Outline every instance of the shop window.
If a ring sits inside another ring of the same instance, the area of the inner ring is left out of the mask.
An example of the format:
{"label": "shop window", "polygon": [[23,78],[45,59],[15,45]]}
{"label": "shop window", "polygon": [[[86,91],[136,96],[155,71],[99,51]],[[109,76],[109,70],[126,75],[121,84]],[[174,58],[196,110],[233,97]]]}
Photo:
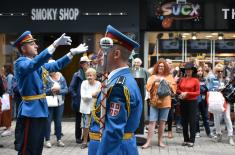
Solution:
{"label": "shop window", "polygon": [[215,64],[220,63],[225,63],[223,62],[227,59],[225,58],[233,58],[235,57],[234,53],[235,49],[235,40],[233,39],[227,39],[225,40],[216,40],[215,43]]}
{"label": "shop window", "polygon": [[188,40],[187,43],[187,59],[191,58],[189,57],[193,57],[195,58],[200,62],[206,62],[211,61],[211,41],[209,40],[203,39],[200,39],[196,40]]}
{"label": "shop window", "polygon": [[182,59],[181,54],[182,56],[182,40],[176,39],[162,39],[160,40],[159,41],[159,58],[162,58],[176,60],[180,60]]}

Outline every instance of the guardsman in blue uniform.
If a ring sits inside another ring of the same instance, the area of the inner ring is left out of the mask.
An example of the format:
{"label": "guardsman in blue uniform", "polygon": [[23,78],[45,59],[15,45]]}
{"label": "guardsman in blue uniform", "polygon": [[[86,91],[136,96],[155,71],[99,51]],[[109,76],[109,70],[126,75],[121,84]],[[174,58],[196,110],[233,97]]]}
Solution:
{"label": "guardsman in blue uniform", "polygon": [[106,32],[106,37],[112,38],[114,45],[108,50],[107,57],[107,68],[110,73],[108,76],[108,90],[107,92],[108,96],[106,102],[106,107],[105,126],[103,130],[102,135],[99,133],[100,97],[99,97],[93,112],[92,115],[93,116],[90,128],[90,142],[88,151],[89,155],[109,155],[137,155],[138,153],[134,132],[138,128],[142,111],[142,100],[140,91],[138,86],[135,80],[132,75],[128,66],[128,60],[132,50],[135,48],[139,47],[139,44],[109,25]]}
{"label": "guardsman in blue uniform", "polygon": [[15,62],[14,70],[20,93],[22,97],[22,101],[20,104],[18,114],[19,120],[23,123],[21,134],[22,132],[22,136],[19,136],[24,139],[19,141],[23,142],[22,143],[18,153],[20,155],[41,155],[43,147],[43,141],[45,133],[45,129],[48,115],[48,110],[45,91],[46,79],[48,72],[54,72],[59,70],[66,66],[70,62],[74,55],[85,52],[88,48],[85,44],[81,44],[77,47],[69,50],[71,51],[63,57],[59,59],[53,63],[47,63],[49,58],[51,57],[55,50],[59,45],[71,45],[72,40],[64,34],[61,37],[54,41],[54,43],[44,50],[38,55],[37,49],[38,47],[35,40],[32,36],[30,31],[26,31],[15,41],[14,46],[17,47],[21,55]]}

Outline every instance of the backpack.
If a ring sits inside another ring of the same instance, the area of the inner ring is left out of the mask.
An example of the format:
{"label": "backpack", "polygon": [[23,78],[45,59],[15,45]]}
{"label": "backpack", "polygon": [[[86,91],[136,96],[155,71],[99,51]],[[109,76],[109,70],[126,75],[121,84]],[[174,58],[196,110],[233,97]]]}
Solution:
{"label": "backpack", "polygon": [[172,95],[171,94],[171,90],[167,82],[163,79],[162,79],[159,84],[157,92],[157,94],[160,98],[164,97]]}

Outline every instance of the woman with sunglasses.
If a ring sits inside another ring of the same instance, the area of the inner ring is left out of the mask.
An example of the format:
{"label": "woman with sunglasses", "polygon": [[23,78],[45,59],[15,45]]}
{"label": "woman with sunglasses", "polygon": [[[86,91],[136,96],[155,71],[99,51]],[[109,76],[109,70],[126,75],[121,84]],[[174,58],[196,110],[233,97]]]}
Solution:
{"label": "woman with sunglasses", "polygon": [[[217,142],[221,142],[222,141],[221,124],[220,126],[221,115],[223,118],[224,116],[225,123],[227,128],[229,140],[229,144],[232,145],[234,145],[233,136],[233,128],[231,119],[230,114],[230,105],[227,101],[226,105],[226,109],[222,114],[222,116],[221,113],[213,113],[214,117],[214,121],[216,130],[216,135],[217,133],[216,140]],[[224,67],[222,64],[217,64],[214,69],[214,77],[211,77],[208,81],[208,90],[211,91],[223,91],[228,82],[228,81],[225,80],[224,77],[223,73]]]}

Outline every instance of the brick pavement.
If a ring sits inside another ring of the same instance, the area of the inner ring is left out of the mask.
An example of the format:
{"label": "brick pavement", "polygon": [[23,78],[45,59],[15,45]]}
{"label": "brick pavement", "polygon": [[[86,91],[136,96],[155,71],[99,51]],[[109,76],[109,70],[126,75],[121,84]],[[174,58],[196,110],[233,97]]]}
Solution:
{"label": "brick pavement", "polygon": [[[161,155],[235,155],[235,146],[229,146],[226,135],[223,136],[223,143],[216,143],[212,141],[212,139],[206,137],[203,130],[201,134],[202,137],[196,139],[195,147],[191,148],[180,146],[183,141],[182,134],[174,132],[174,138],[172,139],[164,138],[165,143],[167,144],[167,148],[159,148],[157,145],[157,134],[154,135],[152,147],[148,149],[142,150],[140,146],[139,149],[138,147],[140,155],[156,155],[154,154]],[[56,140],[53,134],[51,140],[53,146],[49,149],[44,147],[43,155],[87,155],[87,149],[81,150],[80,145],[75,143],[74,134],[74,123],[72,119],[67,120],[62,123],[64,136],[62,138],[63,142],[67,145],[64,148],[56,146]],[[15,155],[18,153],[14,149],[14,144],[13,146],[14,139],[14,135],[6,137],[0,137],[0,144],[4,144],[5,148],[0,148],[0,155]],[[13,128],[15,123],[13,121]],[[54,131],[53,128],[52,126],[52,131]]]}

